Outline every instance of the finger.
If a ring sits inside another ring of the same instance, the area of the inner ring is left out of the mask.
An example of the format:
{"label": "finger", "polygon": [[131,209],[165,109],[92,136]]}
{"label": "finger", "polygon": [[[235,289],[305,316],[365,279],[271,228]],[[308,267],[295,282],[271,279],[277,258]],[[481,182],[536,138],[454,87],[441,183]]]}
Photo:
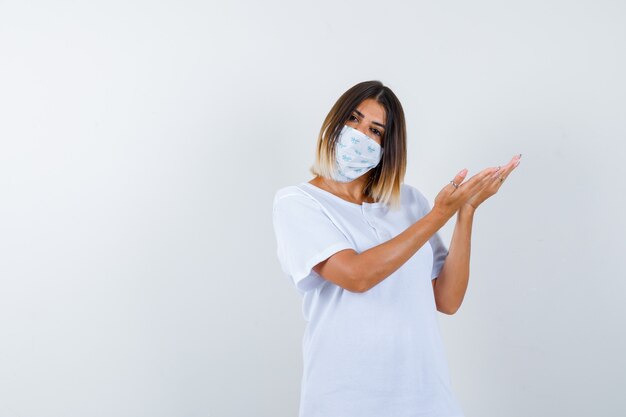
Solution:
{"label": "finger", "polygon": [[521,154],[513,157],[509,163],[503,167],[499,166],[498,168],[492,175],[482,182],[482,186],[481,190],[488,190],[494,193],[499,189],[504,180],[517,165],[519,165],[519,158],[521,158]]}
{"label": "finger", "polygon": [[498,166],[500,167],[496,167],[495,171],[491,174],[481,181],[480,185],[476,191],[473,192],[477,193],[487,190],[491,191],[495,189],[496,191],[501,181],[499,181],[499,176],[502,171],[502,167]]}
{"label": "finger", "polygon": [[518,166],[520,162],[521,154],[513,157],[511,160],[496,176],[500,181],[501,184],[514,169]]}
{"label": "finger", "polygon": [[471,194],[475,193],[478,190],[483,187],[491,175],[492,175],[499,169],[496,167],[490,167],[476,174],[471,178],[463,184],[461,186],[464,192]]}
{"label": "finger", "polygon": [[471,182],[467,180],[467,185],[463,190],[466,195],[472,195],[478,192],[483,189],[488,185],[493,174],[493,173],[500,168],[489,168],[472,177]]}
{"label": "finger", "polygon": [[[461,183],[462,183],[466,176],[468,171],[467,169],[464,169],[459,172],[449,184],[452,188],[453,187],[455,191]],[[456,184],[456,186],[453,185]]]}
{"label": "finger", "polygon": [[[500,166],[497,168],[506,169],[507,169],[512,166],[513,167],[515,167],[519,162],[519,155],[515,155],[504,167]],[[502,174],[500,173],[502,172],[498,172],[498,175]],[[498,176],[495,174],[494,174],[494,175]]]}
{"label": "finger", "polygon": [[519,165],[521,158],[521,154],[517,155],[515,155],[509,162],[506,167],[511,166],[511,168],[515,168],[518,164]]}

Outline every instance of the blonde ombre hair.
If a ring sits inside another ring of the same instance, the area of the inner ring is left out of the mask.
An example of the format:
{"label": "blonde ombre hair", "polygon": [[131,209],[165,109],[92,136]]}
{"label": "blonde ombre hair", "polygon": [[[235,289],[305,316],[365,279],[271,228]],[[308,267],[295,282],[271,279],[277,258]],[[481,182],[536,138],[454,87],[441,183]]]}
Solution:
{"label": "blonde ombre hair", "polygon": [[381,145],[384,150],[379,164],[364,175],[370,176],[363,193],[375,201],[383,203],[394,209],[400,208],[400,192],[406,169],[406,129],[403,109],[396,95],[379,81],[375,80],[358,83],[341,95],[333,106],[323,122],[317,141],[315,163],[309,168],[312,174],[331,179],[336,168],[335,157],[335,148],[339,133],[359,104],[366,99],[373,99],[385,109],[386,117],[384,133],[381,139]]}

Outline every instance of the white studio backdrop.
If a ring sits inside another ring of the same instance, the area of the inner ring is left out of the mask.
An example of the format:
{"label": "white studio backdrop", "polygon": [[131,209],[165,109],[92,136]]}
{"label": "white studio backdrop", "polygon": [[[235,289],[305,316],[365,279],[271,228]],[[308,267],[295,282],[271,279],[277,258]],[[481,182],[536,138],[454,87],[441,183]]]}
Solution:
{"label": "white studio backdrop", "polygon": [[[271,221],[271,202],[277,188],[309,180],[316,137],[324,117],[340,94],[359,81],[377,79],[391,87],[403,103],[409,132],[408,182],[430,199],[463,167],[472,175],[484,167],[504,164],[518,152],[523,160],[498,194],[478,209],[474,223],[470,285],[460,311],[440,319],[454,389],[467,417],[624,416],[626,375],[624,240],[624,142],[626,138],[626,3],[619,1],[410,1],[222,2],[156,1],[0,1],[0,417],[175,417],[296,416],[299,398],[303,320],[299,296],[279,267]],[[440,231],[449,244],[455,219]]]}

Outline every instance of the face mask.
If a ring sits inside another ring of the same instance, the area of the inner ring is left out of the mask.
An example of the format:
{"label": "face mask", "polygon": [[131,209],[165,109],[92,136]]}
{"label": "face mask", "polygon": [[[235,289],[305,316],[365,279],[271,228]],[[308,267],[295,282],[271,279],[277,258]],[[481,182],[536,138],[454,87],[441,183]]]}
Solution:
{"label": "face mask", "polygon": [[336,145],[335,158],[336,162],[334,180],[340,182],[348,182],[352,181],[378,165],[381,159],[383,149],[377,142],[358,130],[348,126],[344,125],[338,137]]}

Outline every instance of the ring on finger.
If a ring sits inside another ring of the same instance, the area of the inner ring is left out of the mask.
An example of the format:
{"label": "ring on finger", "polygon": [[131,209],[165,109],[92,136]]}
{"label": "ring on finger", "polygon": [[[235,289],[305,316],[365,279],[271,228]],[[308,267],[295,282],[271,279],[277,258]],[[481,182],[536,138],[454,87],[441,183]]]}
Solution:
{"label": "ring on finger", "polygon": [[456,190],[459,186],[459,184],[456,184],[453,180],[449,182],[455,187]]}

